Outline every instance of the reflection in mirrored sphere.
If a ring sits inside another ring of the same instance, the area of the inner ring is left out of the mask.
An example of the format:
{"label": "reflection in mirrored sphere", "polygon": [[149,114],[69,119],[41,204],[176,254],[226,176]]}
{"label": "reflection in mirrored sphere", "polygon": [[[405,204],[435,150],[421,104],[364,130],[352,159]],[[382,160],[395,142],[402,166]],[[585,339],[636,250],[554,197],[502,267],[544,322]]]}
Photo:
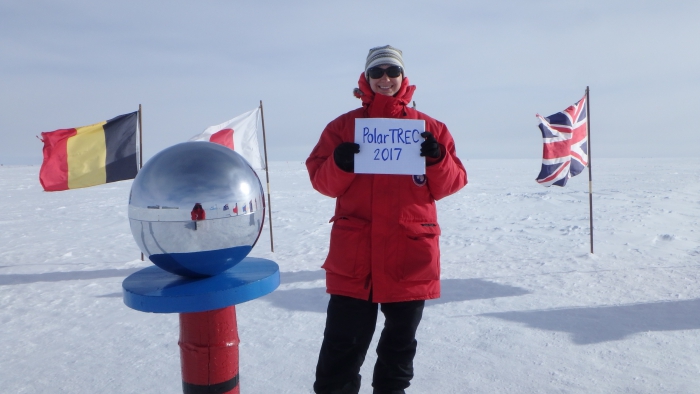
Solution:
{"label": "reflection in mirrored sphere", "polygon": [[196,277],[216,275],[232,267],[246,257],[256,242],[261,232],[265,214],[264,193],[258,176],[243,157],[229,148],[209,142],[196,141],[182,143],[161,151],[147,162],[133,181],[129,202],[129,220],[132,233],[140,249],[155,264],[166,271],[185,276]]}

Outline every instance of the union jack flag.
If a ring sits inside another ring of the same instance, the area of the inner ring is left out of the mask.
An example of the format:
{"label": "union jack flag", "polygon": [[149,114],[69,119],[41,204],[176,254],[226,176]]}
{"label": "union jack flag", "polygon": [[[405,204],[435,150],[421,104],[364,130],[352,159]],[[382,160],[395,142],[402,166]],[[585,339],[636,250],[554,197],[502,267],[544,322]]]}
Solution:
{"label": "union jack flag", "polygon": [[563,111],[546,117],[536,114],[540,121],[539,127],[543,137],[543,157],[541,171],[536,180],[544,186],[556,185],[564,187],[568,179],[581,173],[588,164],[588,147],[587,124],[588,113],[586,95],[575,104],[570,106]]}

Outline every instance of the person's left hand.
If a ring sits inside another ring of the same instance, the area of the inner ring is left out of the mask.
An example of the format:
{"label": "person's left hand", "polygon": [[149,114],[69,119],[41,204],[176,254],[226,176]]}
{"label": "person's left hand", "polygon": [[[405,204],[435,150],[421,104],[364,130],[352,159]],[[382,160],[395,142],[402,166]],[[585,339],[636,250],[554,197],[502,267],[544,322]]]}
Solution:
{"label": "person's left hand", "polygon": [[432,158],[440,158],[441,152],[437,141],[432,133],[428,131],[424,131],[426,132],[421,133],[421,137],[425,138],[425,142],[421,143],[420,156]]}

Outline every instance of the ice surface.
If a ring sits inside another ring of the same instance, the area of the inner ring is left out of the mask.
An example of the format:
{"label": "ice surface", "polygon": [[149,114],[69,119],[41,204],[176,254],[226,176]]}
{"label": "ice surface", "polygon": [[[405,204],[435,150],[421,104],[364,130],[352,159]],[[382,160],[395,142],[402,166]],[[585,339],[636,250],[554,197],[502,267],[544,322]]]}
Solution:
{"label": "ice surface", "polygon": [[[418,334],[419,345],[411,393],[698,393],[700,380],[700,159],[593,159],[594,254],[589,254],[588,172],[570,180],[566,188],[544,188],[533,181],[539,171],[539,160],[465,160],[470,183],[462,192],[438,202],[441,229],[443,298],[428,303]],[[0,203],[4,207],[0,222],[0,389],[4,393],[181,393],[177,314],[142,314],[123,305],[120,284],[128,274],[147,266],[131,236],[127,217],[128,181],[63,192],[44,193],[38,181],[38,167],[1,167],[0,172]],[[251,256],[276,260],[282,272],[282,285],[272,294],[238,306],[241,392],[254,394],[311,393],[317,354],[323,333],[327,298],[321,266],[327,250],[334,201],[312,190],[302,162],[274,162],[270,172],[275,253],[270,253],[268,222]],[[363,393],[370,393],[371,370],[376,356],[371,348],[363,369]]]}

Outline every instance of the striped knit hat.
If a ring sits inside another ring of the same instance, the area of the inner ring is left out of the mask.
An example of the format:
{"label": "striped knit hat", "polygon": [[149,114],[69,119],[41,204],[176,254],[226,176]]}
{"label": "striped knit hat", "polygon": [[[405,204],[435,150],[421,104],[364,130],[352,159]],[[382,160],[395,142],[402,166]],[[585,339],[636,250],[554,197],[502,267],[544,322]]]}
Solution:
{"label": "striped knit hat", "polygon": [[402,67],[405,75],[405,69],[402,55],[402,51],[389,45],[377,47],[370,49],[366,60],[365,71],[365,77],[369,80],[367,69],[375,66],[388,64],[389,65],[396,65]]}

